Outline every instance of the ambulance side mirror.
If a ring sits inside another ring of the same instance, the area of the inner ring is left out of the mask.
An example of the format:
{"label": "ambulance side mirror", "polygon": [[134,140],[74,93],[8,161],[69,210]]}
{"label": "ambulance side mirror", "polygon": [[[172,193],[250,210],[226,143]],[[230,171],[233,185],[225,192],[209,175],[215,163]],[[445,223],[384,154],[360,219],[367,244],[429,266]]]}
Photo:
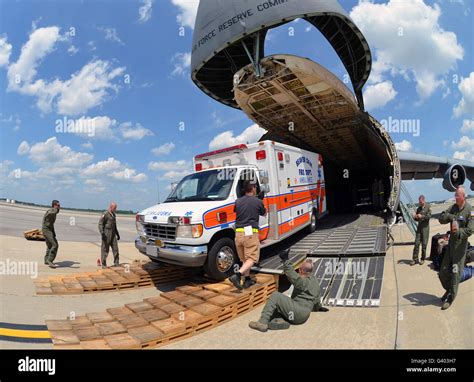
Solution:
{"label": "ambulance side mirror", "polygon": [[[260,199],[260,194],[266,194],[270,192],[270,186],[267,184],[261,184],[260,187],[261,192],[259,193],[259,197]],[[263,199],[262,197],[261,199]]]}
{"label": "ambulance side mirror", "polygon": [[259,170],[259,177],[261,185],[268,185],[269,181],[268,175],[268,171],[266,170]]}

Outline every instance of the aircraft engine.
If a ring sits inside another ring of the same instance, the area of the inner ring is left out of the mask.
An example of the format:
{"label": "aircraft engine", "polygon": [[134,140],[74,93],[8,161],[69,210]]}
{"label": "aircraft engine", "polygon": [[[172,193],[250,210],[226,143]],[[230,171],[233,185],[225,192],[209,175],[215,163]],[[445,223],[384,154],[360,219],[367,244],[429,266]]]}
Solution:
{"label": "aircraft engine", "polygon": [[[443,184],[443,188],[450,192],[455,192],[456,188],[464,183],[466,179],[466,172],[463,166],[458,164],[454,164],[448,168],[444,175]],[[471,189],[473,188],[473,184],[471,182]]]}

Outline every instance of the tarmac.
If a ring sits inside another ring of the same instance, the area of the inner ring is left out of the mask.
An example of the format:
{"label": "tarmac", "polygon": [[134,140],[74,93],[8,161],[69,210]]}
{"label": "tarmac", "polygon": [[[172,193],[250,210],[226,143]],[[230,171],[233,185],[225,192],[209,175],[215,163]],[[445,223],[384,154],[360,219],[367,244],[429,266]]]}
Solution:
{"label": "tarmac", "polygon": [[[442,312],[440,298],[444,291],[429,260],[422,265],[410,266],[414,239],[406,225],[395,225],[392,231],[395,242],[386,255],[380,306],[363,308],[351,307],[329,307],[329,312],[313,312],[306,323],[283,331],[256,332],[248,328],[248,322],[259,318],[262,306],[214,329],[161,348],[186,349],[427,349],[474,349],[474,285],[472,279],[460,284],[458,297],[448,310]],[[23,231],[40,227],[43,210],[0,204],[0,261],[37,262],[38,277],[96,270],[97,259],[100,255],[100,245],[97,230],[98,214],[89,214],[61,212],[56,225],[59,247],[57,259],[60,268],[53,270],[42,264],[46,243],[26,240],[21,236]],[[182,283],[169,284],[158,289],[154,287],[123,291],[61,296],[36,296],[32,275],[18,275],[2,274],[0,278],[0,322],[43,325],[47,319],[63,319],[72,314],[79,315],[96,312],[134,302],[171,290]],[[122,239],[119,243],[121,263],[129,263],[135,260],[147,260],[134,247],[133,241],[135,234],[134,217],[119,217],[118,224]],[[52,348],[52,344],[41,344],[0,341],[0,349],[25,349]],[[448,229],[433,218],[430,222],[430,236]],[[75,225],[69,225],[71,216],[75,216]]]}

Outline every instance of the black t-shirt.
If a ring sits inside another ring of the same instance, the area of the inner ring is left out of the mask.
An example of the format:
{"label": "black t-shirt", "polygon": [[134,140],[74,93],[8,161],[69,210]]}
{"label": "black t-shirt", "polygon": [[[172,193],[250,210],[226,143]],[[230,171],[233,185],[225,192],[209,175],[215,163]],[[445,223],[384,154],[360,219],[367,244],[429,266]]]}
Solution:
{"label": "black t-shirt", "polygon": [[236,200],[234,210],[236,213],[236,228],[242,228],[250,225],[254,228],[259,228],[259,215],[263,216],[266,212],[263,201],[253,196],[244,195]]}

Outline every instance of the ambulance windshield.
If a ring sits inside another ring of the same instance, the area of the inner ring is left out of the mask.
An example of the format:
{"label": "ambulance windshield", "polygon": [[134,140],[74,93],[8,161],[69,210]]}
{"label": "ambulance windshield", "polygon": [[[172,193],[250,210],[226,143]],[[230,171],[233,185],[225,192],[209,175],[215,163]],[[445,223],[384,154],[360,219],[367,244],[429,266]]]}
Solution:
{"label": "ambulance windshield", "polygon": [[187,176],[182,179],[164,202],[199,201],[226,200],[229,195],[236,173],[236,168],[227,168],[225,169],[219,169],[194,173]]}

